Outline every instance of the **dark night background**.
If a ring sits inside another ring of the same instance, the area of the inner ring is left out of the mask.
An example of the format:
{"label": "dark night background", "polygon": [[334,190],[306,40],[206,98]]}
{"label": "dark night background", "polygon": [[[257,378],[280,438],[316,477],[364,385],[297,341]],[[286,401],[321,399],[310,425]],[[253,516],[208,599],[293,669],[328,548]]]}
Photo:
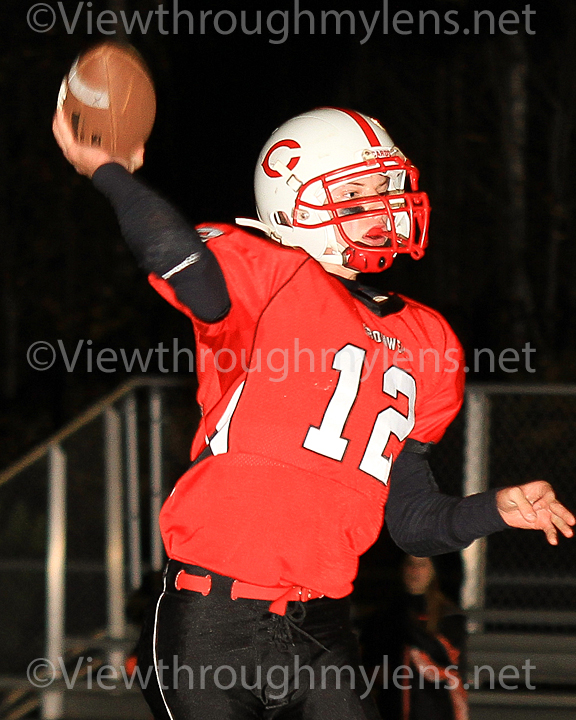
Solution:
{"label": "dark night background", "polygon": [[[396,142],[421,170],[421,185],[430,195],[433,211],[429,252],[419,264],[403,257],[374,283],[412,296],[442,311],[459,334],[470,358],[476,348],[521,350],[528,341],[537,351],[530,356],[535,372],[491,373],[485,361],[469,379],[514,382],[574,382],[576,352],[573,222],[574,210],[574,124],[576,105],[576,5],[558,0],[531,4],[530,30],[510,36],[481,25],[479,34],[435,35],[431,26],[425,33],[383,35],[380,22],[366,43],[361,25],[352,36],[345,19],[340,36],[331,24],[323,37],[318,30],[321,10],[354,11],[358,25],[361,8],[370,17],[383,3],[301,0],[299,9],[315,12],[316,32],[311,34],[306,16],[300,19],[300,35],[293,34],[295,3],[181,2],[178,6],[198,16],[201,10],[245,12],[250,26],[259,8],[265,21],[261,37],[214,32],[188,34],[186,19],[180,19],[180,33],[161,34],[154,19],[147,34],[134,32],[130,38],[148,62],[157,84],[158,116],[141,175],[196,221],[253,217],[252,174],[258,151],[274,127],[294,114],[324,104],[349,106],[379,118]],[[155,295],[126,250],[107,202],[66,164],[52,138],[50,126],[60,81],[77,54],[102,36],[87,33],[86,4],[71,35],[60,19],[49,33],[34,33],[25,22],[31,1],[5,0],[1,3],[0,220],[2,295],[0,310],[1,364],[0,467],[4,467],[127,377],[125,372],[88,372],[84,344],[75,372],[67,372],[61,356],[46,373],[30,369],[25,355],[35,341],[62,342],[70,356],[80,340],[91,340],[94,355],[103,348],[146,351],[162,342],[169,348],[176,337],[181,348],[193,341],[188,321]],[[471,28],[473,10],[525,10],[525,2],[391,0],[389,16],[400,10],[458,11],[458,22]],[[147,12],[158,8],[153,0],[93,1],[93,16],[106,9]],[[290,34],[282,44],[266,30],[265,17],[275,8],[289,12]],[[72,17],[79,3],[66,0],[62,5]]]}

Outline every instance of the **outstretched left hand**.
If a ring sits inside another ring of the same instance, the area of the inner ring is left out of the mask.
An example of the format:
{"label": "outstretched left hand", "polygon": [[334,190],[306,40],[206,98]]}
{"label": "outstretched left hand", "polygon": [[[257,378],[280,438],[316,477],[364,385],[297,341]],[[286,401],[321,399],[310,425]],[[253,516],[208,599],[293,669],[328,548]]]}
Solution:
{"label": "outstretched left hand", "polygon": [[555,492],[549,483],[541,480],[537,480],[523,485],[504,488],[498,491],[496,497],[498,510],[506,523],[512,527],[526,529],[543,530],[550,545],[558,545],[558,529],[565,537],[571,537],[575,534],[571,527],[576,523],[576,519],[572,513],[556,499]]}

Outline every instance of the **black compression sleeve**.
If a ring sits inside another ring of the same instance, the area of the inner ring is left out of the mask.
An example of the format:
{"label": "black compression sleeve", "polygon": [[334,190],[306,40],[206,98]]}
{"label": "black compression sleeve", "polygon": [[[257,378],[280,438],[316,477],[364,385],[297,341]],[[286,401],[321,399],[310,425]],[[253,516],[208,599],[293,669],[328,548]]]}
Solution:
{"label": "black compression sleeve", "polygon": [[161,277],[182,266],[166,280],[173,286],[179,300],[185,305],[200,319],[207,322],[213,322],[225,316],[231,306],[223,275],[215,256],[201,240],[198,234],[176,210],[156,193],[134,177],[119,164],[111,163],[98,168],[93,177],[93,183],[111,202],[118,218],[123,235],[141,267]]}
{"label": "black compression sleeve", "polygon": [[390,535],[399,547],[409,554],[420,556],[431,556],[462,549],[476,539],[508,527],[497,510],[495,497],[496,489],[464,498],[453,497],[440,493],[429,465],[424,455],[411,452],[402,452],[393,466],[390,478],[390,489],[385,516]]}

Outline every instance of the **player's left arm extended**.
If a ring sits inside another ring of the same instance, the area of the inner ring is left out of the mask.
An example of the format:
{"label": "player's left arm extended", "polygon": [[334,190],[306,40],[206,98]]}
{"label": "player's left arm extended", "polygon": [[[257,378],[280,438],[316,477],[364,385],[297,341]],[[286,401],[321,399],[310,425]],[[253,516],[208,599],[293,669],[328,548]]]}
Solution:
{"label": "player's left arm extended", "polygon": [[413,555],[430,556],[459,550],[467,546],[476,539],[509,527],[544,530],[549,543],[556,545],[558,530],[567,537],[574,535],[571,526],[576,522],[575,518],[556,498],[552,487],[544,481],[536,481],[518,486],[490,490],[464,498],[453,497],[440,493],[425,455],[406,451],[400,454],[393,467],[390,479],[390,491],[386,507],[386,522],[393,540],[405,551]]}
{"label": "player's left arm extended", "polygon": [[521,485],[499,489],[496,496],[498,511],[509,526],[519,528],[541,530],[545,532],[548,542],[553,545],[558,544],[558,530],[567,537],[572,537],[574,533],[572,527],[576,522],[574,515],[558,501],[551,485],[544,481],[539,480]]}

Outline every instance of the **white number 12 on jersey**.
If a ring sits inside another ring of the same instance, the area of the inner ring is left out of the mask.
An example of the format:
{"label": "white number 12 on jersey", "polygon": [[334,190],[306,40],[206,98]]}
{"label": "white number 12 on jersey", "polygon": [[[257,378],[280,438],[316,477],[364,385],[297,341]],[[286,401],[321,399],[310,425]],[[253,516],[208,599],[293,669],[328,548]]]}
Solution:
{"label": "white number 12 on jersey", "polygon": [[[335,354],[332,367],[339,371],[338,382],[326,409],[319,427],[310,426],[303,444],[304,448],[338,461],[342,460],[349,441],[342,434],[360,388],[361,377],[366,351],[354,345],[348,344]],[[385,371],[383,377],[383,392],[396,399],[399,392],[408,398],[408,416],[404,415],[394,408],[389,407],[379,413],[373,425],[359,469],[387,485],[393,459],[383,455],[392,433],[401,441],[405,440],[414,427],[415,421],[416,382],[411,375],[397,367],[393,366]]]}

